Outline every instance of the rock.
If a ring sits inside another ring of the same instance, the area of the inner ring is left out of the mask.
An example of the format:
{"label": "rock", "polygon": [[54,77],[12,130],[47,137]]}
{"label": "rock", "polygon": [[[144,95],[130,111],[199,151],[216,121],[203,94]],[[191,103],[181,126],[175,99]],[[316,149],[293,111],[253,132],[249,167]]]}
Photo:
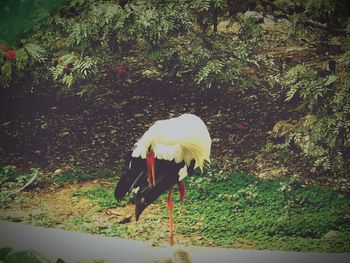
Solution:
{"label": "rock", "polygon": [[249,11],[249,10],[245,12],[244,15],[245,18],[253,18],[258,22],[260,23],[261,21],[262,23],[264,18],[262,14],[255,11]]}
{"label": "rock", "polygon": [[219,143],[220,141],[220,139],[218,138],[213,138],[212,141],[214,143]]}
{"label": "rock", "polygon": [[279,23],[287,26],[290,27],[292,26],[292,22],[285,18],[280,18],[278,19],[277,20],[278,24]]}
{"label": "rock", "polygon": [[336,236],[337,235],[337,231],[331,230],[327,232],[323,237],[329,239],[327,238],[332,238]]}
{"label": "rock", "polygon": [[294,130],[296,126],[288,121],[284,120],[280,121],[278,121],[274,126],[272,130],[267,133],[274,138],[279,138],[284,137],[289,134]]}
{"label": "rock", "polygon": [[258,164],[257,166],[263,171],[258,172],[257,175],[259,178],[266,179],[279,178],[287,174],[288,173],[288,169],[286,167],[280,166],[275,166],[267,167],[267,165],[265,164]]}
{"label": "rock", "polygon": [[236,22],[233,23],[229,21],[223,21],[218,24],[218,32],[231,33],[237,33],[239,30],[239,24]]}
{"label": "rock", "polygon": [[63,169],[59,169],[61,168],[57,169],[53,172],[53,174],[51,175],[56,176],[60,175],[63,171]]}
{"label": "rock", "polygon": [[70,134],[69,131],[64,131],[60,133],[59,136],[62,137],[66,136]]}
{"label": "rock", "polygon": [[270,27],[274,26],[275,25],[275,21],[274,20],[270,18],[264,17],[263,20],[264,25]]}

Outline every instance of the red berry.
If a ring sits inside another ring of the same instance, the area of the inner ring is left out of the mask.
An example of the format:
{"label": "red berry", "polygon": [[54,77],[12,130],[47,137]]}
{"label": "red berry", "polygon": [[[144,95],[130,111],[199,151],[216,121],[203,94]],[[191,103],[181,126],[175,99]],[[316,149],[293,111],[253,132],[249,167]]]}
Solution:
{"label": "red berry", "polygon": [[12,60],[16,58],[16,51],[12,49],[10,49],[6,51],[4,55],[4,58],[7,60]]}
{"label": "red berry", "polygon": [[201,24],[200,27],[200,31],[204,34],[206,34],[208,25],[206,24]]}
{"label": "red berry", "polygon": [[117,75],[121,77],[125,76],[126,72],[126,68],[124,66],[120,66],[116,68],[116,73],[119,74]]}
{"label": "red berry", "polygon": [[73,64],[71,63],[67,63],[69,64],[65,64],[64,67],[63,72],[67,74],[70,74],[71,72],[72,67],[73,69]]}

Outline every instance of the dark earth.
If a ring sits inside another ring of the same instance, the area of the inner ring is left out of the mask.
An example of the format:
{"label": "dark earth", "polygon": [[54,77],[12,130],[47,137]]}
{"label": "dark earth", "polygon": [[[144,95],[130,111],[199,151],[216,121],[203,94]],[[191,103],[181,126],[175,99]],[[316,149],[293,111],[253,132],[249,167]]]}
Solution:
{"label": "dark earth", "polygon": [[247,158],[253,157],[261,148],[266,140],[267,133],[273,126],[276,121],[290,117],[290,113],[280,101],[276,101],[263,92],[257,95],[247,96],[248,100],[244,100],[240,92],[217,92],[213,94],[202,94],[184,86],[174,85],[157,81],[136,85],[137,86],[118,88],[110,84],[109,90],[93,103],[84,101],[78,98],[68,99],[61,102],[45,100],[13,100],[3,97],[1,113],[1,130],[0,135],[2,148],[0,152],[2,163],[15,165],[22,168],[37,167],[45,169],[53,169],[73,163],[82,167],[105,167],[113,169],[118,161],[125,156],[126,152],[130,151],[137,138],[141,136],[149,126],[157,120],[177,116],[183,113],[192,113],[201,117],[207,125],[213,141],[212,152],[212,159],[222,158],[229,160],[234,157]]}
{"label": "dark earth", "polygon": [[[213,141],[212,148],[212,159],[217,161],[223,169],[232,169],[232,163],[239,165],[239,169],[254,172],[257,168],[255,159],[269,138],[268,132],[278,120],[296,120],[306,113],[295,111],[295,105],[285,102],[285,90],[279,85],[270,85],[267,79],[283,72],[300,63],[321,63],[326,61],[329,50],[322,47],[307,47],[307,39],[294,44],[285,32],[286,26],[282,24],[276,24],[272,27],[268,24],[263,24],[264,31],[263,44],[258,51],[265,54],[273,62],[272,66],[262,66],[257,70],[253,68],[247,70],[250,77],[258,83],[254,88],[243,93],[236,87],[225,87],[218,90],[202,90],[191,86],[184,80],[145,79],[133,84],[116,82],[112,74],[107,74],[105,79],[91,84],[96,86],[98,93],[85,99],[77,96],[64,97],[48,96],[48,87],[43,87],[44,93],[40,97],[40,90],[33,94],[21,94],[22,86],[0,91],[1,98],[0,105],[0,156],[2,164],[12,164],[21,169],[37,167],[50,172],[66,166],[99,167],[114,170],[140,136],[157,120],[177,116],[183,113],[192,113],[198,115],[207,125]],[[286,63],[286,67],[282,67],[282,63]],[[302,167],[294,168],[302,171]]]}

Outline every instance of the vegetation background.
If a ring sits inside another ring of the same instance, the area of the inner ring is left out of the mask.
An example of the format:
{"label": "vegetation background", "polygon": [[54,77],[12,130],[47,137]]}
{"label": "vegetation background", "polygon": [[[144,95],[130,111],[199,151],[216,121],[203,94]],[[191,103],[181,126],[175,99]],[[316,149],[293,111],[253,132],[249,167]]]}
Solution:
{"label": "vegetation background", "polygon": [[0,136],[0,188],[1,219],[25,222],[32,224],[134,239],[150,240],[159,246],[167,242],[166,198],[162,197],[146,211],[138,225],[133,221],[132,195],[122,202],[116,202],[112,196],[113,189],[124,168],[124,158],[135,142],[154,121],[190,112],[199,115],[208,126],[213,141],[212,154],[213,161],[204,172],[187,179],[188,191],[186,202],[175,206],[176,243],[223,247],[309,251],[350,252],[350,183],[349,178],[350,118],[350,37],[349,2],[345,0],[295,0],[257,1],[204,0],[186,1],[106,0],[14,1],[0,3],[0,91],[1,95]]}

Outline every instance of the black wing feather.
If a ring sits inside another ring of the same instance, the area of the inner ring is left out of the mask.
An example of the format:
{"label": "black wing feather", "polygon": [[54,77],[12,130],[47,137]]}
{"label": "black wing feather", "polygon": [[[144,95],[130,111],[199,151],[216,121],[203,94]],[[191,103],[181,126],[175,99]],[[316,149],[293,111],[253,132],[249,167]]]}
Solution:
{"label": "black wing feather", "polygon": [[[175,163],[175,161],[168,161],[155,159],[155,177],[156,179],[155,186],[149,186],[146,171],[146,160],[139,157],[137,158],[132,157],[128,159],[125,168],[126,172],[121,177],[115,189],[114,195],[117,200],[121,200],[128,192],[135,188],[139,188],[135,200],[135,216],[137,221],[144,209],[152,203],[163,193],[178,182],[179,178],[179,170],[184,166],[184,162],[179,163]],[[189,175],[193,174],[193,170],[195,163],[193,159],[187,169]]]}
{"label": "black wing feather", "polygon": [[156,158],[155,165],[155,173],[156,181],[155,186],[149,186],[146,178],[144,177],[138,186],[141,187],[140,188],[136,196],[135,203],[136,203],[135,210],[135,215],[137,221],[141,214],[147,206],[154,202],[161,194],[165,192],[171,187],[177,183],[179,179],[179,170],[184,166],[184,162],[176,163],[173,161],[157,160]]}
{"label": "black wing feather", "polygon": [[[138,181],[142,179],[144,177],[146,177],[146,162],[144,159],[131,157],[133,158],[128,158],[125,168],[125,172],[121,177],[116,186],[114,193],[114,195],[117,200],[121,200],[133,187],[134,185],[138,184]],[[129,170],[129,165],[130,161],[131,163],[130,169]]]}

